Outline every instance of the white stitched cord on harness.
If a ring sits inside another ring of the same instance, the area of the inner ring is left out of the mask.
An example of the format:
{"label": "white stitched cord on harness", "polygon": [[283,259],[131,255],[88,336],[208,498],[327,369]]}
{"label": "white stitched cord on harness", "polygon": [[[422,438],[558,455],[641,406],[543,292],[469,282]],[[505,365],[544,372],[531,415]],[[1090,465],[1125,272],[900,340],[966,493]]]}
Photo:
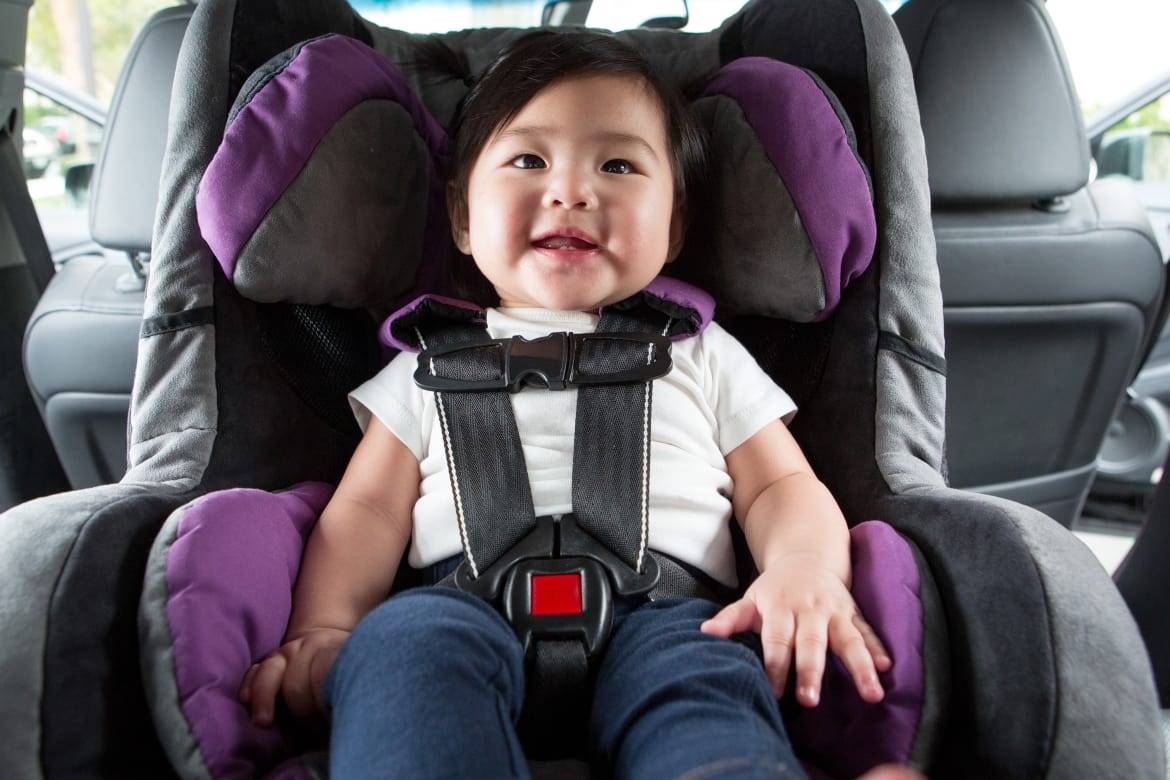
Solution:
{"label": "white stitched cord on harness", "polygon": [[[652,386],[652,381],[647,381],[643,415],[643,436],[641,522],[641,532],[639,548],[635,563],[635,571],[640,573],[648,541],[648,494],[649,472],[649,432]],[[654,344],[649,344],[648,349],[648,364],[653,361],[654,351]],[[661,335],[667,336],[673,319],[668,317],[666,325]]]}
{"label": "white stitched cord on harness", "polygon": [[[445,406],[442,392],[435,391],[435,398],[442,429],[445,456],[447,461],[460,532],[461,540],[473,577],[479,577],[478,568],[473,555],[466,528],[466,521],[453,454],[453,449],[451,445]],[[423,350],[428,349],[425,340],[416,325],[414,329]],[[436,375],[433,357],[429,361],[429,369],[432,376]]]}

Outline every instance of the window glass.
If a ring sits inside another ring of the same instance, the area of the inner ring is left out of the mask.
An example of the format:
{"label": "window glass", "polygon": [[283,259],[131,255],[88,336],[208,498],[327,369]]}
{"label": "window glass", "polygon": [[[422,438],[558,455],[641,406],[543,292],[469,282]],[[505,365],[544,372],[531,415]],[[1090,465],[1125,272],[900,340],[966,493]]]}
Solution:
{"label": "window glass", "polygon": [[[535,27],[540,25],[546,0],[351,0],[351,5],[364,17],[382,26],[418,33],[439,32],[480,27]],[[593,0],[586,23],[590,27],[615,30],[634,28],[653,18],[682,15],[683,0]],[[689,22],[684,29],[689,32],[701,32],[713,29],[743,6],[747,0],[689,0]]]}
{"label": "window glass", "polygon": [[22,139],[25,176],[52,251],[88,242],[88,186],[101,143],[105,118],[123,60],[136,33],[156,10],[175,5],[175,0],[39,0],[30,7],[26,57],[26,82]]}
{"label": "window glass", "polygon": [[482,27],[516,27],[539,26],[544,0],[351,0],[351,6],[366,19],[389,28],[419,33],[435,33]]}
{"label": "window glass", "polygon": [[1161,74],[1170,72],[1170,47],[1165,44],[1170,30],[1170,3],[1163,0],[1112,0],[1108,3],[1087,3],[1082,0],[1048,0],[1046,7],[1060,36],[1086,120],[1116,105]]}

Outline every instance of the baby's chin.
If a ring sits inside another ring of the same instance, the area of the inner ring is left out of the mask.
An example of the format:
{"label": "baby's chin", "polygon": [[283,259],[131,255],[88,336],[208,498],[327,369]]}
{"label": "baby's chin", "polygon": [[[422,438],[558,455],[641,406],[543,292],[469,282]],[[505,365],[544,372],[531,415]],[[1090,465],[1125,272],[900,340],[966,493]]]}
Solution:
{"label": "baby's chin", "polygon": [[609,299],[600,297],[596,294],[582,291],[544,290],[539,290],[516,296],[501,295],[501,305],[507,307],[535,307],[560,311],[578,311],[595,312],[604,303],[609,303]]}

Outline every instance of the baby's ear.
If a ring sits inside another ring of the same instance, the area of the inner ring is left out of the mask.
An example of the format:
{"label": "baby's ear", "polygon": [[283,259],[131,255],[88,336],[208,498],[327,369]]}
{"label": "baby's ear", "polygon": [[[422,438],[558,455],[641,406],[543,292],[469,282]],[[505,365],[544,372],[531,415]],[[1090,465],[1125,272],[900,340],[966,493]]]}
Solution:
{"label": "baby's ear", "polygon": [[681,251],[685,239],[688,216],[685,202],[676,201],[672,214],[669,232],[669,248],[666,263],[671,263],[677,258]]}
{"label": "baby's ear", "polygon": [[467,255],[471,255],[468,224],[469,220],[467,206],[457,185],[453,181],[447,183],[446,196],[450,226],[453,240],[460,252]]}

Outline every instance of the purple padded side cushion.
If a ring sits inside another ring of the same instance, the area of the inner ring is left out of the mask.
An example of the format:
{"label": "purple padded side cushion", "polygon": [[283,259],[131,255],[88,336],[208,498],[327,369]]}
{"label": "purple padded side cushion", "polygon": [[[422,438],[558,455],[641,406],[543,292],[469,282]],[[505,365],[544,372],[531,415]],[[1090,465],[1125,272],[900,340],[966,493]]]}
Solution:
{"label": "purple padded side cushion", "polygon": [[721,68],[705,88],[704,95],[721,94],[736,100],[778,174],[788,190],[821,266],[826,304],[816,319],[824,319],[836,309],[844,288],[870,265],[876,243],[876,222],[870,187],[860,163],[850,146],[844,126],[816,81],[803,69],[771,58],[754,56],[736,59]]}
{"label": "purple padded side cushion", "polygon": [[860,610],[890,653],[895,665],[879,676],[885,695],[882,701],[872,705],[861,700],[851,676],[837,657],[831,654],[827,662],[820,705],[810,710],[784,699],[785,724],[798,755],[834,777],[856,777],[881,762],[907,763],[921,716],[924,697],[923,620],[920,574],[908,544],[890,525],[876,520],[857,524],[850,532],[853,570],[852,594]]}
{"label": "purple padded side cushion", "polygon": [[291,748],[277,729],[257,727],[236,695],[246,669],[280,645],[291,613],[292,595],[306,538],[334,490],[324,483],[302,483],[280,494],[251,489],[233,489],[210,494],[189,508],[181,519],[166,561],[166,615],[173,639],[173,658],[179,703],[208,770],[217,778],[252,778]]}
{"label": "purple padded side cushion", "polygon": [[[256,727],[235,694],[247,668],[280,645],[291,610],[291,599],[304,543],[333,490],[322,483],[303,483],[286,492],[275,494],[246,489],[227,490],[204,497],[184,514],[166,563],[167,615],[174,642],[174,665],[182,709],[208,768],[216,778],[252,777],[287,756],[292,747],[275,727]],[[880,677],[887,696],[879,705],[863,704],[839,661],[828,663],[821,704],[786,722],[800,756],[835,776],[852,776],[880,762],[908,759],[923,701],[922,620],[918,570],[908,545],[887,523],[866,522],[852,529],[853,591],[857,603],[892,655],[894,667]]]}

